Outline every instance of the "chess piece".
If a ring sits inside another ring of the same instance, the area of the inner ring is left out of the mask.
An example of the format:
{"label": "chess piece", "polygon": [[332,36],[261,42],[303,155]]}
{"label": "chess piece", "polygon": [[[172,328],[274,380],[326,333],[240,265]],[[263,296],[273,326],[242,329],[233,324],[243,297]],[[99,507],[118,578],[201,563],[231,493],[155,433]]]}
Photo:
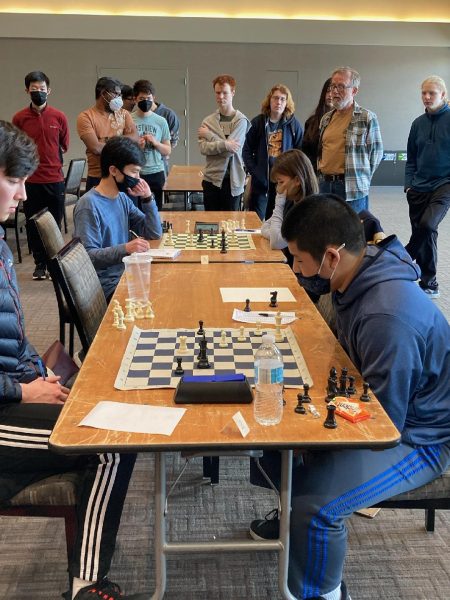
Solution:
{"label": "chess piece", "polygon": [[275,317],[275,326],[276,324],[275,331],[275,342],[279,343],[284,341],[284,335],[281,329],[281,325],[282,319],[281,314],[279,311]]}
{"label": "chess piece", "polygon": [[370,401],[370,397],[368,392],[370,387],[369,383],[368,382],[364,382],[363,385],[363,392],[360,397],[360,401],[364,402],[368,402]]}
{"label": "chess piece", "polygon": [[250,300],[248,299],[245,300],[245,305],[244,312],[251,312],[250,304]]}
{"label": "chess piece", "polygon": [[240,334],[238,338],[236,339],[241,342],[245,342],[247,338],[246,338],[245,334],[245,330],[244,326],[242,326],[238,329],[240,330]]}
{"label": "chess piece", "polygon": [[256,327],[254,331],[254,335],[260,337],[263,335],[262,328],[262,324],[260,320],[258,320],[256,324]]}
{"label": "chess piece", "polygon": [[204,332],[203,325],[204,321],[203,320],[199,320],[199,328],[197,332],[197,335],[204,335],[205,331]]}
{"label": "chess piece", "polygon": [[224,348],[228,347],[228,343],[226,339],[226,331],[222,329],[221,336],[219,344],[219,347]]}
{"label": "chess piece", "polygon": [[335,417],[335,413],[336,407],[333,403],[329,403],[327,407],[327,416],[325,421],[324,422],[324,427],[332,429],[337,428],[337,423]]}
{"label": "chess piece", "polygon": [[355,377],[350,375],[348,377],[348,381],[349,383],[347,389],[347,395],[350,396],[356,394],[356,389],[354,384],[355,380]]}
{"label": "chess piece", "polygon": [[214,236],[211,236],[210,241],[211,239],[210,243],[210,247],[212,248],[215,248],[215,240]]}
{"label": "chess piece", "polygon": [[303,405],[303,397],[301,393],[298,393],[297,395],[297,399],[298,403],[294,410],[296,414],[306,414],[306,410],[304,406]]}
{"label": "chess piece", "polygon": [[118,311],[119,310],[116,306],[113,311],[113,322],[112,326],[116,328],[119,322]]}
{"label": "chess piece", "polygon": [[187,343],[187,336],[183,335],[180,335],[179,338],[179,347],[178,352],[181,354],[185,354],[188,352]]}
{"label": "chess piece", "polygon": [[211,366],[208,360],[206,351],[207,349],[207,342],[205,338],[204,338],[199,343],[200,347],[200,351],[199,358],[197,365],[198,370],[199,369],[207,369],[211,367]]}
{"label": "chess piece", "polygon": [[177,375],[181,375],[180,376],[184,374],[184,371],[182,367],[182,359],[181,357],[177,357],[176,359],[177,363],[177,366],[174,372],[176,376]]}
{"label": "chess piece", "polygon": [[116,325],[117,329],[122,330],[126,330],[126,326],[124,322],[124,314],[122,309],[120,307],[118,310],[117,308],[118,320],[118,324]]}
{"label": "chess piece", "polygon": [[204,236],[203,229],[200,229],[197,241],[199,243],[203,243],[204,239]]}
{"label": "chess piece", "polygon": [[335,380],[331,375],[328,379],[327,391],[327,395],[325,399],[327,403],[331,401],[335,398],[338,393],[338,391],[337,384]]}
{"label": "chess piece", "polygon": [[134,315],[134,305],[133,300],[129,298],[125,300],[126,306],[126,311],[124,319],[125,322],[132,322],[135,320]]}
{"label": "chess piece", "polygon": [[246,228],[245,218],[242,218],[241,221],[240,228],[243,230],[247,229]]}
{"label": "chess piece", "polygon": [[221,248],[220,253],[227,253],[227,245],[226,240],[225,231],[226,230],[222,229],[221,238]]}
{"label": "chess piece", "polygon": [[191,247],[195,247],[193,234],[191,232],[189,235],[189,246]]}
{"label": "chess piece", "polygon": [[332,367],[330,370],[329,374],[330,378],[332,378],[337,384],[337,371],[335,367]]}
{"label": "chess piece", "polygon": [[172,228],[170,228],[167,235],[166,245],[168,246],[172,246],[174,245],[173,240]]}
{"label": "chess piece", "polygon": [[310,387],[308,383],[304,383],[303,386],[303,393],[302,398],[303,402],[308,403],[312,402],[311,401],[311,397],[309,395],[309,391]]}
{"label": "chess piece", "polygon": [[134,304],[134,315],[136,320],[140,320],[144,318],[144,313],[142,303],[138,302]]}
{"label": "chess piece", "polygon": [[347,382],[347,377],[348,369],[344,367],[341,371],[341,375],[339,380],[340,384],[339,391],[340,395],[345,396],[347,396],[347,392],[346,388]]}
{"label": "chess piece", "polygon": [[186,234],[190,234],[190,226],[191,222],[188,218],[186,221]]}
{"label": "chess piece", "polygon": [[277,296],[278,292],[276,291],[272,291],[271,294],[270,302],[269,306],[273,308],[278,306],[277,300]]}
{"label": "chess piece", "polygon": [[145,318],[150,319],[154,318],[155,316],[155,314],[152,307],[152,303],[149,299],[149,301],[147,301],[145,313]]}

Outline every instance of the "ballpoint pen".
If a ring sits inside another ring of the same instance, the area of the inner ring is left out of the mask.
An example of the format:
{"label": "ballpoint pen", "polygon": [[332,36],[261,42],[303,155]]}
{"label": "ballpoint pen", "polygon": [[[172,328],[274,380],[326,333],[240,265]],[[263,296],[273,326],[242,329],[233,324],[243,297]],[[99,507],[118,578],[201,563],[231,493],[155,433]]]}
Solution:
{"label": "ballpoint pen", "polygon": [[136,238],[140,238],[140,236],[133,231],[134,230],[129,229],[129,233],[130,233]]}

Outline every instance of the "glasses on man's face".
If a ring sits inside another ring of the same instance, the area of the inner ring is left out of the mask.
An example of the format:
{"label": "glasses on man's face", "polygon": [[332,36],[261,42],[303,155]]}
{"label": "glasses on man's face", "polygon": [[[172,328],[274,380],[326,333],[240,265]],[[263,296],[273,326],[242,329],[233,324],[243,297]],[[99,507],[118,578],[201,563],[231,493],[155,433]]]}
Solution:
{"label": "glasses on man's face", "polygon": [[344,92],[345,90],[353,87],[352,84],[347,85],[341,84],[331,84],[328,89],[330,91],[337,91],[340,93]]}

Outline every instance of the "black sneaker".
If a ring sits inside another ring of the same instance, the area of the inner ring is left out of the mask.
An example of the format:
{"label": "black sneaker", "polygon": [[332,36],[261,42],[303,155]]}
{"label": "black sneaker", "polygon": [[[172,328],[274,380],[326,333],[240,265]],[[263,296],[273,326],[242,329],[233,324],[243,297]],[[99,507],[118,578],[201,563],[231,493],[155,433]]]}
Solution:
{"label": "black sneaker", "polygon": [[249,533],[252,538],[259,541],[270,540],[274,540],[279,538],[279,522],[278,509],[274,509],[265,515],[264,519],[258,519],[251,522]]}
{"label": "black sneaker", "polygon": [[118,585],[110,581],[106,578],[101,580],[79,590],[74,600],[94,600],[98,599],[117,600],[126,600],[131,596],[125,596]]}
{"label": "black sneaker", "polygon": [[45,268],[40,268],[42,267],[37,266],[32,275],[33,280],[42,280],[46,279],[46,272]]}

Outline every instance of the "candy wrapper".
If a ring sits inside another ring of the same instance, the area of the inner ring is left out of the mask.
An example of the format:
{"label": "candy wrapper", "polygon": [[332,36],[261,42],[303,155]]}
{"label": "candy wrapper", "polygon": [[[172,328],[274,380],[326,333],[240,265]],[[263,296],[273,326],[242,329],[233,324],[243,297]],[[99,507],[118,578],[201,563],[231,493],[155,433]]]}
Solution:
{"label": "candy wrapper", "polygon": [[336,406],[336,414],[354,423],[370,418],[371,416],[369,412],[361,407],[359,403],[350,401],[346,398],[342,397],[337,397],[332,401]]}

